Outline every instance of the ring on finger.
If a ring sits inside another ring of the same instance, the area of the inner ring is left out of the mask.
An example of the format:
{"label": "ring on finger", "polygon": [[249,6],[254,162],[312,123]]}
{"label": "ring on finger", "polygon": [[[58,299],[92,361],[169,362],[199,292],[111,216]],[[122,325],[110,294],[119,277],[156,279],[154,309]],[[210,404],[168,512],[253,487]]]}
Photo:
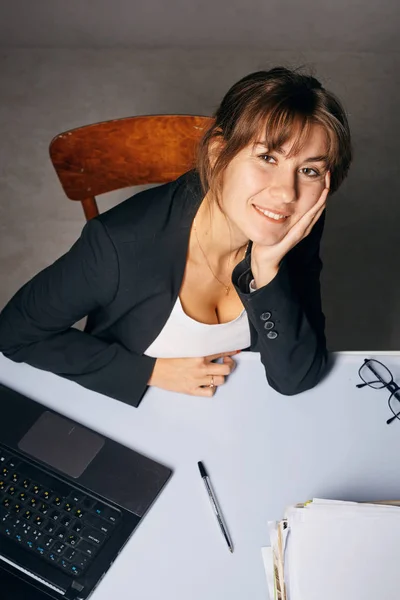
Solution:
{"label": "ring on finger", "polygon": [[209,386],[208,387],[212,389],[213,388],[215,387],[214,381],[214,377],[213,375],[209,376],[211,377],[211,382]]}

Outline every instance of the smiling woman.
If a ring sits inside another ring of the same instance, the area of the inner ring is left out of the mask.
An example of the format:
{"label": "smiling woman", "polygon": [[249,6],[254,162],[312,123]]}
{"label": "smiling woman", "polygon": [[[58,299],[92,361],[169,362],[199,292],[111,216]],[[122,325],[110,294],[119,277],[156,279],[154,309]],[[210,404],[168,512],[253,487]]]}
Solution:
{"label": "smiling woman", "polygon": [[[20,289],[0,315],[0,350],[11,359],[55,372],[84,386],[137,406],[149,385],[192,395],[212,396],[236,366],[232,357],[240,350],[259,351],[269,384],[281,394],[296,394],[316,385],[325,372],[326,346],[319,280],[321,268],[319,249],[327,197],[337,190],[348,172],[352,157],[349,127],[340,101],[313,77],[280,67],[247,75],[228,91],[214,116],[214,121],[200,143],[196,168],[173,182],[139,193],[85,225],[81,237],[67,253]],[[77,331],[72,324],[88,315],[85,331]]]}

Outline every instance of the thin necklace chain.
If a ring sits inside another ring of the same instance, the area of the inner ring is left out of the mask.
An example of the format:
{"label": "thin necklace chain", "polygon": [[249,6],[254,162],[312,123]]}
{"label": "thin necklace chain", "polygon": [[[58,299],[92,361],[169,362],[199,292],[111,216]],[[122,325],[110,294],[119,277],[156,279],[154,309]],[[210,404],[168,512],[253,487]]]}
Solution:
{"label": "thin necklace chain", "polygon": [[[196,223],[196,219],[194,219],[194,229],[198,245],[203,255],[208,267],[210,271],[214,277],[225,289],[226,295],[230,294],[229,293],[231,288],[231,283],[227,286],[224,282],[220,280],[214,272],[210,264],[205,252],[202,247],[199,240]],[[248,242],[244,251],[243,256],[241,260],[245,258],[249,244]],[[230,251],[228,266],[229,270],[232,255],[232,251]]]}

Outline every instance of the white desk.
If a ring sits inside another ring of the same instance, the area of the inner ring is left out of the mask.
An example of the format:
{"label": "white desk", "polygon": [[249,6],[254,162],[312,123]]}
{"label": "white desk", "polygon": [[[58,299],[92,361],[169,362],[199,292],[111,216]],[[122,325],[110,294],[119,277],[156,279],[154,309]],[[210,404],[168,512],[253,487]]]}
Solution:
{"label": "white desk", "polygon": [[[400,498],[400,421],[387,426],[385,421],[390,415],[386,390],[356,389],[357,371],[365,355],[336,355],[337,362],[327,379],[311,391],[294,397],[282,397],[267,386],[262,366],[257,355],[244,353],[238,357],[238,368],[213,399],[186,397],[153,389],[148,392],[140,407],[136,409],[89,391],[51,374],[8,361],[0,354],[0,381],[86,425],[173,468],[174,474],[163,492],[93,595],[93,600],[108,600],[112,597],[143,600],[246,600],[266,600],[268,596],[260,548],[269,544],[266,521],[280,518],[286,505],[315,496],[359,500]],[[197,460],[203,460],[209,471],[222,507],[235,547],[233,556],[228,550],[218,528],[197,469]],[[379,359],[391,369],[396,380],[400,383],[400,356],[380,354]]]}

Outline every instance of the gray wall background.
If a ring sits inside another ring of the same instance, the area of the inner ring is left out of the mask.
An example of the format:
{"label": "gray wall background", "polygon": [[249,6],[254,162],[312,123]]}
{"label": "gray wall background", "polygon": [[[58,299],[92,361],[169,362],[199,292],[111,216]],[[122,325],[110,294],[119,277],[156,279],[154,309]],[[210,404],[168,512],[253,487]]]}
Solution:
{"label": "gray wall background", "polygon": [[[65,252],[79,235],[85,220],[79,203],[70,202],[64,195],[48,157],[48,145],[54,135],[71,128],[98,121],[134,115],[160,113],[211,114],[230,85],[249,72],[278,65],[308,65],[325,86],[339,95],[346,108],[353,134],[355,159],[349,178],[330,202],[322,250],[324,265],[322,288],[329,347],[335,350],[400,350],[400,281],[398,275],[400,200],[398,145],[399,131],[400,64],[399,5],[387,0],[379,5],[351,0],[350,4],[313,1],[299,4],[285,0],[210,3],[151,0],[145,3],[110,0],[62,3],[60,0],[0,2],[0,308],[25,281]],[[101,197],[99,204],[102,211],[131,194],[131,189]]]}

